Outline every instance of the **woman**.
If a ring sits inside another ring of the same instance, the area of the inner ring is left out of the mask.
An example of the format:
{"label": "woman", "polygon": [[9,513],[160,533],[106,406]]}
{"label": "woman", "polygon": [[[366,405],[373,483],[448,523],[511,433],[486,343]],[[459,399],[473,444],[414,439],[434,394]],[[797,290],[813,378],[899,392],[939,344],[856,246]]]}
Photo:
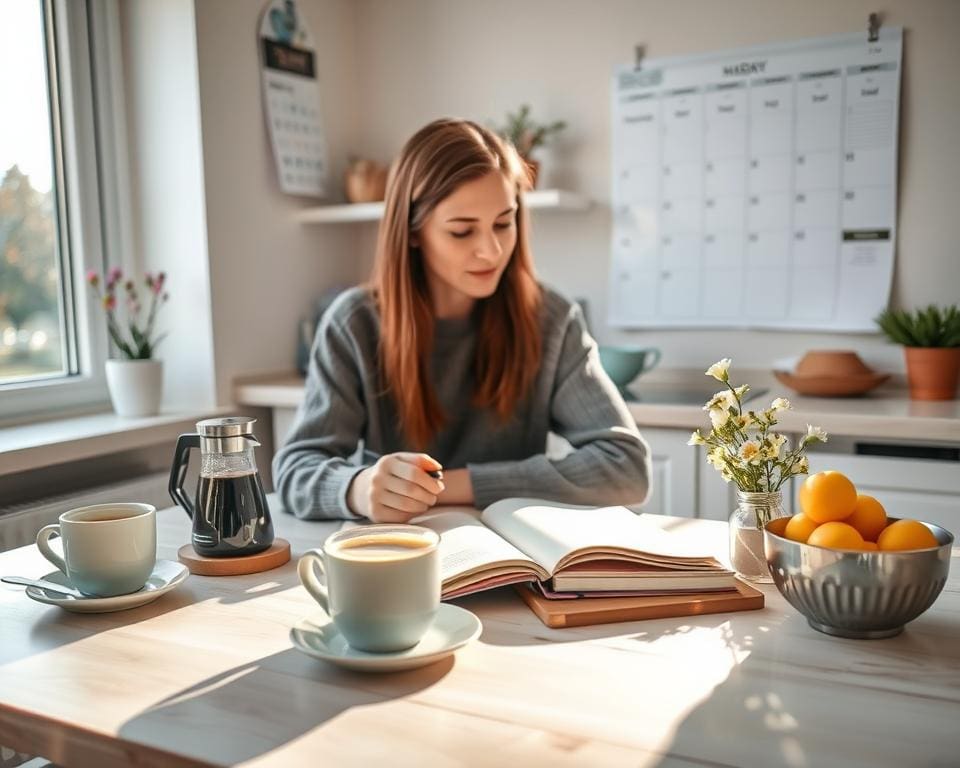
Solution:
{"label": "woman", "polygon": [[[444,119],[428,124],[409,140],[391,170],[371,286],[346,290],[323,316],[312,352],[304,401],[285,446],[274,459],[274,476],[286,509],[302,518],[368,518],[377,522],[404,522],[438,504],[465,504],[481,508],[503,497],[521,496],[592,505],[643,502],[651,476],[648,451],[618,391],[605,374],[579,308],[535,280],[521,188],[527,183],[524,168],[514,148],[481,126],[468,121]],[[544,453],[549,430],[564,436],[574,448],[566,457],[551,461]]]}

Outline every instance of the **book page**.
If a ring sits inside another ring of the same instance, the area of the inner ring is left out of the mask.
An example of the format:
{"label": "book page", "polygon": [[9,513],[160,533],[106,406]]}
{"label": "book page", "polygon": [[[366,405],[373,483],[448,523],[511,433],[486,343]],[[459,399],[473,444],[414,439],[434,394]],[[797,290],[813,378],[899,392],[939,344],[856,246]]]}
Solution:
{"label": "book page", "polygon": [[711,555],[701,547],[691,546],[681,537],[672,535],[652,522],[647,515],[637,514],[622,506],[598,508],[572,506],[532,499],[506,499],[489,506],[481,515],[482,522],[514,544],[552,574],[563,560],[574,552],[590,550],[614,554],[627,551],[642,553],[669,561],[691,559],[706,561]]}
{"label": "book page", "polygon": [[482,523],[477,510],[465,507],[449,507],[433,511],[412,519],[410,523],[432,529],[440,535],[441,576],[445,589],[453,580],[462,583],[465,577],[490,570],[497,566],[519,566],[519,570],[544,575],[540,573],[542,569],[528,556]]}

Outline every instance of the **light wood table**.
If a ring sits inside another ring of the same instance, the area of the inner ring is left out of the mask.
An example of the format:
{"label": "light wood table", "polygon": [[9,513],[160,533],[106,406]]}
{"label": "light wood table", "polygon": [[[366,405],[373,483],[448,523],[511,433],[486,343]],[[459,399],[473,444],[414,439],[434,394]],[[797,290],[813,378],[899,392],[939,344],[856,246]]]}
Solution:
{"label": "light wood table", "polygon": [[[297,580],[294,562],[265,574],[228,578],[190,576],[180,588],[145,607],[113,614],[77,615],[30,601],[19,588],[0,584],[0,743],[69,766],[392,766],[742,765],[747,766],[954,766],[960,764],[960,584],[957,562],[940,600],[899,637],[876,641],[841,640],[816,633],[769,586],[762,611],[559,630],[546,629],[508,589],[458,600],[480,616],[485,626],[481,639],[444,661],[420,670],[380,676],[347,672],[299,654],[288,641],[289,627],[317,609]],[[319,543],[337,524],[306,523],[277,512],[276,530],[293,543],[294,557]],[[180,510],[159,513],[160,556],[170,558],[188,537],[189,521]],[[39,576],[52,569],[32,546],[0,554],[0,573]],[[725,544],[725,524],[676,518],[670,527],[713,536],[719,548]]]}

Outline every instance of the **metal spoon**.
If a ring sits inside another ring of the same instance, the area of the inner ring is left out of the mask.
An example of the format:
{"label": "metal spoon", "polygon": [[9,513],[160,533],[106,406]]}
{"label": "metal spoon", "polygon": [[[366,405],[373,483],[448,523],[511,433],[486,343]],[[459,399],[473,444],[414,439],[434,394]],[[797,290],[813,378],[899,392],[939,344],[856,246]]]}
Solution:
{"label": "metal spoon", "polygon": [[89,597],[74,588],[64,585],[57,584],[49,581],[37,579],[32,579],[16,576],[5,576],[0,578],[0,581],[12,584],[37,587],[41,589],[62,594],[67,595],[80,599],[86,599]]}

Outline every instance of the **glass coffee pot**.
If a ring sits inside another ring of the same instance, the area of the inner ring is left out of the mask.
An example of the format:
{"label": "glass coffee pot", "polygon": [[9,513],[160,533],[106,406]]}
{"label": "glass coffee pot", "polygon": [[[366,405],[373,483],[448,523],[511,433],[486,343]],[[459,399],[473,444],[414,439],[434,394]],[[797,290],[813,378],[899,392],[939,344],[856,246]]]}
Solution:
{"label": "glass coffee pot", "polygon": [[[274,530],[265,495],[255,461],[254,449],[260,445],[251,431],[256,419],[245,417],[224,417],[204,420],[197,423],[197,433],[179,435],[169,481],[169,491],[173,499],[193,519],[192,544],[197,554],[209,557],[227,557],[249,555],[269,549],[274,540]],[[201,453],[200,473],[194,505],[183,487],[191,448],[199,448]]]}

